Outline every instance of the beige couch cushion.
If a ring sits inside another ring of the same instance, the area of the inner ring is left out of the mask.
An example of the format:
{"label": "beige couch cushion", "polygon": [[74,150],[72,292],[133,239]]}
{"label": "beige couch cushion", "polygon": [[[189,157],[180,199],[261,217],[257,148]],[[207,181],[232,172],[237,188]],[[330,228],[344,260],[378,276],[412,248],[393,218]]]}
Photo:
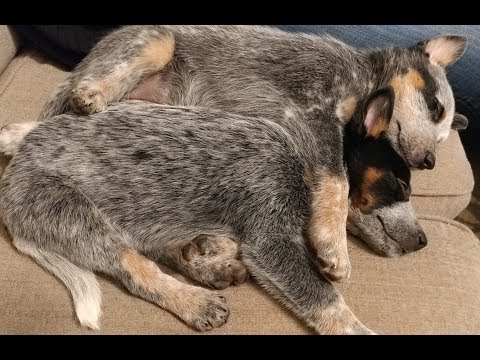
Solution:
{"label": "beige couch cushion", "polygon": [[0,25],[0,75],[2,72],[14,57],[18,49],[20,42],[18,38],[10,29],[7,25]]}
{"label": "beige couch cushion", "polygon": [[58,84],[66,77],[68,73],[57,68],[36,54],[28,52],[22,52],[15,57],[0,76],[0,125],[15,122],[25,122],[37,120],[43,107],[50,95]]}
{"label": "beige couch cushion", "polygon": [[473,173],[461,142],[457,131],[452,130],[449,136],[445,142],[438,145],[437,152],[437,160],[435,168],[431,170],[412,170],[412,201],[417,214],[441,216],[453,219],[468,206],[474,185]]}
{"label": "beige couch cushion", "polygon": [[[372,254],[362,243],[353,240],[348,244],[352,263],[352,276],[348,283],[339,286],[346,300],[358,318],[379,334],[411,334],[480,333],[480,243],[467,228],[450,220],[432,218],[421,221],[429,239],[429,245],[420,251],[400,258],[382,258]],[[75,319],[71,300],[66,288],[54,277],[27,257],[16,252],[3,231],[0,231],[0,288],[3,295],[0,299],[0,333],[16,334],[23,333],[60,333],[75,334],[92,332],[80,327]],[[312,332],[252,282],[222,290],[232,311],[227,325],[209,332],[215,334],[307,334]],[[190,334],[196,333],[168,312],[129,294],[115,283],[102,279],[100,283],[103,291],[103,314],[100,333]]]}

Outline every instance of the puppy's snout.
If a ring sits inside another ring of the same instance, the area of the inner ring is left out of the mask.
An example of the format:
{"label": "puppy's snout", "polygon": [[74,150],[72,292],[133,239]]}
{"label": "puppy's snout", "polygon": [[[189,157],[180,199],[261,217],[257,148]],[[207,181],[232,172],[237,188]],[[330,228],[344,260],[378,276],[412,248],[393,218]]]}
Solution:
{"label": "puppy's snout", "polygon": [[427,244],[427,238],[424,232],[421,230],[418,236],[418,249],[420,249],[426,246]]}
{"label": "puppy's snout", "polygon": [[430,152],[427,152],[426,156],[425,156],[423,164],[426,169],[432,169],[434,168],[436,159],[434,154]]}
{"label": "puppy's snout", "polygon": [[402,247],[405,253],[408,253],[417,251],[423,248],[427,245],[427,238],[423,230],[419,230],[417,233],[410,237],[408,237],[399,242],[399,243]]}

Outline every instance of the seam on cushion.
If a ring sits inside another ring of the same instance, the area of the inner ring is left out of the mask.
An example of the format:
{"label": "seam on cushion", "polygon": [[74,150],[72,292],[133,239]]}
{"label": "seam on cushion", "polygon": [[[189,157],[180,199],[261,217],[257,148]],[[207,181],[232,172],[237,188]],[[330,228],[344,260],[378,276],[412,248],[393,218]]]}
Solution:
{"label": "seam on cushion", "polygon": [[460,230],[471,237],[475,238],[477,241],[479,240],[471,230],[465,225],[454,220],[446,218],[440,216],[428,215],[424,215],[420,214],[416,216],[419,220],[423,220],[440,222],[457,227]]}
{"label": "seam on cushion", "polygon": [[[470,165],[470,167],[471,181],[469,181],[468,186],[469,190],[466,190],[463,192],[458,191],[442,193],[441,196],[449,196],[464,195],[470,193],[468,192],[472,192],[475,184],[475,182],[473,178],[473,172]],[[438,189],[429,191],[429,189],[417,186],[412,186],[418,191],[422,191],[419,193],[415,193],[415,189],[412,193],[412,195],[426,196],[430,196],[435,194],[435,193],[440,191]]]}
{"label": "seam on cushion", "polygon": [[2,97],[13,81],[18,71],[25,65],[28,60],[28,57],[27,56],[20,58],[21,57],[17,57],[15,58],[19,59],[15,67],[10,75],[10,79],[7,82],[4,88],[0,90],[0,97]]}
{"label": "seam on cushion", "polygon": [[439,194],[439,195],[433,192],[429,193],[430,192],[420,193],[412,193],[411,196],[426,197],[452,197],[466,195],[471,194],[473,190],[474,186],[475,185],[472,185],[471,190],[466,191],[462,193],[443,193]]}

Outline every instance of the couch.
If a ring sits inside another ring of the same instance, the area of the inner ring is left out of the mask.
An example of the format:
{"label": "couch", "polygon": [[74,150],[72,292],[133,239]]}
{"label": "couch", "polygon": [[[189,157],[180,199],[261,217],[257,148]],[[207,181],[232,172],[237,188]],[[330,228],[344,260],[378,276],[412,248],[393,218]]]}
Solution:
{"label": "couch", "polygon": [[[360,240],[350,237],[348,245],[352,264],[351,279],[338,286],[346,301],[359,319],[372,330],[380,334],[480,334],[480,242],[467,227],[453,220],[468,205],[473,187],[472,172],[457,132],[453,131],[448,140],[439,147],[435,170],[413,171],[413,203],[429,241],[428,245],[420,251],[397,258],[385,258],[375,255]],[[96,332],[80,327],[75,317],[69,293],[60,281],[30,259],[15,250],[4,227],[0,227],[0,334],[192,334],[197,333],[170,313],[130,294],[110,279],[99,277],[103,295],[101,330]],[[54,87],[68,74],[30,49],[22,46],[18,38],[8,26],[0,25],[0,126],[9,123],[35,120]],[[244,284],[223,290],[231,310],[230,318],[224,326],[213,330],[208,334],[312,334],[311,330],[259,288],[252,280]],[[0,172],[7,166],[8,159],[0,157]]]}

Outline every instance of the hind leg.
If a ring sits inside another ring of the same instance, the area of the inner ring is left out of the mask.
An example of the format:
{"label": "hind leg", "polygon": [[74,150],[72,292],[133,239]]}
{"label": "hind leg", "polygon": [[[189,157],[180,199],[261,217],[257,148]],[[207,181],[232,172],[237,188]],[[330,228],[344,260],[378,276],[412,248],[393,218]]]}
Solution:
{"label": "hind leg", "polygon": [[280,233],[276,236],[270,231],[263,238],[259,238],[254,244],[241,244],[242,257],[253,278],[261,285],[275,298],[288,307],[303,320],[321,334],[372,334],[372,332],[359,321],[348,307],[340,294],[329,281],[325,280],[318,270],[313,259],[304,245],[301,233],[290,238]]}
{"label": "hind leg", "polygon": [[231,285],[238,285],[244,282],[247,277],[247,271],[245,266],[240,259],[240,255],[237,243],[225,235],[209,235],[203,234],[198,236],[185,246],[171,249],[162,253],[158,258],[158,260],[188,277],[200,283],[216,289],[223,289]]}
{"label": "hind leg", "polygon": [[70,97],[70,104],[74,110],[82,114],[88,114],[103,111],[109,103],[118,101],[130,92],[143,79],[161,70],[169,63],[173,56],[175,47],[175,40],[171,32],[159,26],[127,26],[108,35],[97,44],[74,72]]}
{"label": "hind leg", "polygon": [[[225,299],[217,292],[183,283],[164,273],[155,263],[136,251],[132,245],[134,241],[126,234],[120,230],[87,198],[57,177],[32,169],[19,169],[19,174],[23,181],[12,178],[12,170],[8,171],[0,189],[0,206],[2,218],[19,250],[30,255],[60,278],[70,290],[74,299],[78,318],[84,324],[94,328],[98,326],[99,304],[92,303],[96,297],[79,296],[74,292],[89,293],[81,290],[84,285],[94,288],[89,272],[96,271],[110,275],[120,281],[131,293],[156,304],[176,315],[192,327],[202,331],[223,325],[227,320],[229,312],[225,305]],[[92,310],[87,322],[83,312],[85,308]],[[79,298],[83,299],[83,308],[79,304]]]}

